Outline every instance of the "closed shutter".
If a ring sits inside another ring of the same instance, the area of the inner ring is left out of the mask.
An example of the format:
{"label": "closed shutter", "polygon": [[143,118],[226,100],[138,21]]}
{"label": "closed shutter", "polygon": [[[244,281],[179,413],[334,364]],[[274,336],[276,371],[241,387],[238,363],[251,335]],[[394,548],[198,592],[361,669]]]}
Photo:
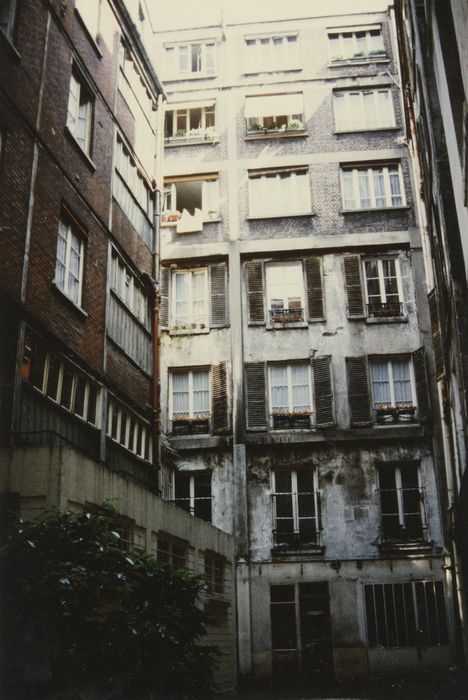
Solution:
{"label": "closed shutter", "polygon": [[439,319],[437,300],[435,290],[432,290],[428,295],[432,337],[432,341],[435,363],[436,373],[438,378],[444,373],[443,352],[442,340]]}
{"label": "closed shutter", "polygon": [[159,312],[161,329],[169,329],[169,293],[170,273],[170,269],[166,267],[160,267],[160,274],[159,286],[160,292],[160,308]]}
{"label": "closed shutter", "polygon": [[263,263],[260,261],[252,261],[245,264],[246,281],[248,298],[249,323],[265,323],[264,299],[263,280]]}
{"label": "closed shutter", "polygon": [[361,265],[359,256],[355,255],[344,257],[345,282],[348,306],[348,318],[364,318],[364,303],[361,279]]}
{"label": "closed shutter", "polygon": [[305,264],[307,291],[308,311],[308,321],[314,321],[320,320],[324,319],[322,280],[321,267],[321,259],[318,257],[310,257],[305,259]]}
{"label": "closed shutter", "polygon": [[346,358],[349,408],[351,413],[351,427],[358,427],[367,426],[371,424],[370,406],[370,397],[368,385],[367,364],[366,356],[358,357]]}
{"label": "closed shutter", "polygon": [[424,422],[429,418],[430,412],[429,396],[426,370],[425,353],[424,348],[421,347],[413,353],[413,364],[416,387],[416,391],[418,406],[418,413],[420,422]]}
{"label": "closed shutter", "polygon": [[333,408],[333,394],[331,372],[331,356],[315,357],[312,363],[314,376],[314,391],[316,419],[316,427],[321,428],[330,427],[334,425]]}
{"label": "closed shutter", "polygon": [[212,376],[212,424],[214,433],[225,432],[229,429],[229,417],[227,387],[227,377],[226,362],[212,364],[211,372]]}
{"label": "closed shutter", "polygon": [[266,430],[268,426],[267,419],[266,388],[266,367],[264,362],[257,362],[255,363],[247,363],[245,366],[247,413],[247,429]]}
{"label": "closed shutter", "polygon": [[223,327],[227,325],[227,299],[226,294],[227,290],[226,279],[226,265],[223,263],[209,266],[210,275],[211,309],[211,320],[210,324],[212,328]]}

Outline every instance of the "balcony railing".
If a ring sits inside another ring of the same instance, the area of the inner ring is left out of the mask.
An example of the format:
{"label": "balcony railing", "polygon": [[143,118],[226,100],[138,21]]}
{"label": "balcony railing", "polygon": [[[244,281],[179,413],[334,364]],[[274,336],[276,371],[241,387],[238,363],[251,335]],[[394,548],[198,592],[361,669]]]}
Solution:
{"label": "balcony railing", "polygon": [[272,428],[276,430],[299,429],[308,429],[312,427],[313,423],[313,414],[310,412],[303,412],[299,413],[273,413],[270,417],[270,424]]}
{"label": "balcony railing", "polygon": [[210,419],[209,416],[201,418],[173,418],[172,423],[172,435],[206,434],[210,432]]}
{"label": "balcony railing", "polygon": [[270,324],[280,324],[286,326],[290,324],[297,323],[302,323],[304,320],[304,310],[301,308],[293,308],[283,309],[280,308],[276,309],[270,309],[269,312]]}
{"label": "balcony railing", "polygon": [[403,316],[403,304],[399,302],[375,302],[367,305],[367,313],[368,317],[380,318],[397,317]]}
{"label": "balcony railing", "polygon": [[[315,492],[285,493],[276,493],[271,495],[275,529],[273,529],[273,542],[275,547],[283,547],[298,548],[313,545],[317,546],[321,544],[320,539],[321,534],[320,521],[320,491]],[[282,515],[287,511],[289,515]]]}
{"label": "balcony railing", "polygon": [[412,423],[416,422],[417,418],[417,409],[415,406],[406,404],[398,404],[395,406],[385,405],[374,407],[374,422],[378,425]]}

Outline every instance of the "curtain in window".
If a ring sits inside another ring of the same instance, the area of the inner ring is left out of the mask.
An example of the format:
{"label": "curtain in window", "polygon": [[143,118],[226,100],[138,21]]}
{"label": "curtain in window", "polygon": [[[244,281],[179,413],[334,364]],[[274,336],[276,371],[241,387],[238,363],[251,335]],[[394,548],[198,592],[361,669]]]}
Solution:
{"label": "curtain in window", "polygon": [[375,194],[375,203],[376,207],[383,207],[387,206],[385,190],[384,174],[382,169],[373,169],[373,175]]}
{"label": "curtain in window", "polygon": [[309,386],[309,376],[308,367],[304,365],[291,365],[291,372],[292,394],[292,410],[298,412],[303,411],[305,412],[310,411]]}
{"label": "curtain in window", "polygon": [[175,274],[175,325],[187,324],[189,320],[189,310],[190,288],[191,277],[190,273]]}
{"label": "curtain in window", "polygon": [[288,389],[287,366],[273,366],[270,368],[272,411],[281,411],[288,412],[289,408],[288,403]]}
{"label": "curtain in window", "polygon": [[400,183],[399,172],[398,167],[390,167],[388,170],[389,174],[392,202],[392,206],[397,206],[403,204],[402,200]]}
{"label": "curtain in window", "polygon": [[370,193],[369,184],[368,174],[366,170],[359,170],[358,173],[359,195],[360,197],[360,208],[369,208],[371,205]]}
{"label": "curtain in window", "polygon": [[181,374],[175,373],[172,378],[173,398],[173,416],[180,416],[189,417],[189,378],[188,374]]}
{"label": "curtain in window", "polygon": [[355,209],[356,205],[354,197],[353,178],[353,171],[343,171],[342,176],[343,187],[344,207],[346,209]]}
{"label": "curtain in window", "polygon": [[207,305],[206,282],[206,276],[207,278],[206,270],[193,272],[193,321],[197,323],[207,322]]}
{"label": "curtain in window", "polygon": [[396,403],[412,403],[412,398],[410,374],[409,362],[393,362],[392,364],[394,388],[395,400]]}
{"label": "curtain in window", "polygon": [[372,91],[362,93],[363,101],[364,118],[365,124],[368,128],[376,128],[378,125],[377,113],[376,108],[376,100],[375,102],[376,93]]}
{"label": "curtain in window", "polygon": [[194,417],[205,417],[209,412],[209,373],[205,371],[198,372],[193,372],[193,409]]}
{"label": "curtain in window", "polygon": [[375,362],[371,364],[372,370],[372,380],[374,404],[384,404],[391,403],[390,384],[388,374],[388,366],[387,362]]}

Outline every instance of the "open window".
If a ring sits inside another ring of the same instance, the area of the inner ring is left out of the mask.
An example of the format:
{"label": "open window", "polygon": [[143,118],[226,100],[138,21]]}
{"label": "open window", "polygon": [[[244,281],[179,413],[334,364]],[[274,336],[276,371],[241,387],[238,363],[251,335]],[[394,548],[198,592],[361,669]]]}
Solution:
{"label": "open window", "polygon": [[170,179],[165,182],[162,222],[175,222],[177,233],[188,233],[202,231],[204,222],[219,218],[219,183],[217,175],[206,175],[202,176],[190,176]]}
{"label": "open window", "polygon": [[277,469],[272,474],[272,503],[274,528],[273,533],[274,545],[301,546],[305,544],[319,544],[320,531],[319,512],[319,493],[317,483],[317,472],[313,469],[301,469],[295,470]]}
{"label": "open window", "polygon": [[329,56],[332,63],[376,60],[386,58],[386,54],[380,25],[369,25],[367,26],[345,27],[328,30]]}
{"label": "open window", "polygon": [[170,45],[165,45],[165,69],[168,79],[175,78],[190,78],[214,76],[216,72],[216,44],[214,40],[206,40]]}
{"label": "open window", "polygon": [[267,304],[270,324],[285,324],[302,323],[304,319],[304,281],[302,261],[290,261],[292,262],[270,263],[265,263],[265,273]]}
{"label": "open window", "polygon": [[179,142],[191,142],[192,140],[201,141],[214,139],[216,135],[215,122],[215,104],[213,100],[206,100],[194,103],[167,104],[165,115],[165,138],[170,141]]}
{"label": "open window", "polygon": [[397,318],[403,316],[402,289],[399,267],[399,261],[394,258],[375,258],[363,260],[366,289],[367,317],[372,318]]}
{"label": "open window", "polygon": [[415,463],[407,463],[391,464],[381,463],[378,467],[379,491],[381,510],[381,532],[382,542],[397,544],[425,540],[426,536],[426,527],[422,483],[419,465]]}
{"label": "open window", "polygon": [[189,513],[206,521],[211,523],[212,511],[211,473],[207,472],[201,472],[175,471],[175,504]]}
{"label": "open window", "polygon": [[246,98],[245,112],[247,135],[259,135],[267,133],[282,133],[304,131],[303,97],[301,93],[288,94],[252,96]]}

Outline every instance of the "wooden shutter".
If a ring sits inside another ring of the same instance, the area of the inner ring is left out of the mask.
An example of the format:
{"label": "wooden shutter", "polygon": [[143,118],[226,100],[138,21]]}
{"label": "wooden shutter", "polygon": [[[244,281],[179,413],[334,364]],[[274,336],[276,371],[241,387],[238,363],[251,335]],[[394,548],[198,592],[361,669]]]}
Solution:
{"label": "wooden shutter", "polygon": [[249,319],[249,323],[265,323],[264,299],[263,278],[263,263],[259,261],[246,262],[245,267],[247,290],[248,299]]}
{"label": "wooden shutter", "polygon": [[214,433],[224,432],[229,429],[229,416],[227,386],[227,377],[226,362],[212,364],[211,370],[212,380],[212,424]]}
{"label": "wooden shutter", "polygon": [[428,295],[432,337],[432,341],[435,363],[436,373],[438,378],[444,373],[443,350],[437,302],[437,299],[434,288]]}
{"label": "wooden shutter", "polygon": [[211,305],[211,319],[210,324],[212,328],[223,327],[227,325],[227,298],[226,294],[227,290],[226,279],[226,266],[224,262],[220,264],[214,264],[209,266],[210,281]]}
{"label": "wooden shutter", "polygon": [[346,358],[347,372],[348,396],[349,404],[351,415],[351,427],[359,427],[371,425],[370,404],[370,396],[368,384],[367,361],[366,357],[350,357]]}
{"label": "wooden shutter", "polygon": [[421,347],[413,353],[413,364],[416,388],[416,393],[417,397],[419,418],[420,422],[424,422],[429,418],[430,410],[428,387],[426,370],[425,353],[424,348]]}
{"label": "wooden shutter", "polygon": [[245,366],[246,390],[246,395],[247,429],[266,430],[268,426],[267,417],[266,386],[266,367],[264,362],[256,362],[254,363],[247,363]]}
{"label": "wooden shutter", "polygon": [[333,408],[333,394],[331,372],[331,356],[323,356],[312,359],[314,378],[314,393],[315,403],[316,425],[319,428],[330,427],[334,425]]}
{"label": "wooden shutter", "polygon": [[310,257],[305,259],[306,282],[307,288],[308,316],[309,321],[321,320],[324,318],[322,280],[321,265],[321,258],[317,257]]}
{"label": "wooden shutter", "polygon": [[169,295],[170,273],[170,269],[167,267],[160,267],[160,274],[159,286],[160,294],[160,306],[159,310],[160,324],[161,329],[169,329]]}
{"label": "wooden shutter", "polygon": [[360,257],[357,255],[344,256],[345,282],[348,306],[348,318],[363,318],[365,313],[364,310],[364,302],[361,278],[361,268]]}

